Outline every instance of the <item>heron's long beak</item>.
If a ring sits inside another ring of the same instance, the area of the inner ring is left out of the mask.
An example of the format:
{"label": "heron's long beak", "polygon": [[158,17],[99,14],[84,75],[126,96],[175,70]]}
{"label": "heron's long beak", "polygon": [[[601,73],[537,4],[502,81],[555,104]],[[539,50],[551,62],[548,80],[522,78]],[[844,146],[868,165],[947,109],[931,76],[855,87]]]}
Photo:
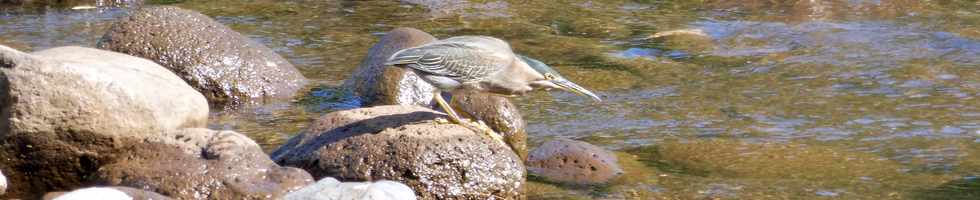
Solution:
{"label": "heron's long beak", "polygon": [[552,84],[553,83],[559,86],[560,86],[561,89],[578,94],[579,95],[591,97],[594,101],[599,102],[601,102],[601,99],[597,95],[590,91],[570,81],[562,79],[558,79],[560,80],[552,80]]}

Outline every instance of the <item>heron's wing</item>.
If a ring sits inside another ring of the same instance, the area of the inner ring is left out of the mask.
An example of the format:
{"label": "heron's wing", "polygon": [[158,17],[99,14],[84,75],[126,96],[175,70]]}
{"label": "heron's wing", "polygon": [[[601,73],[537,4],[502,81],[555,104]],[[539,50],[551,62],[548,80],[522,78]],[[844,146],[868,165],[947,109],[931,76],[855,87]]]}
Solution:
{"label": "heron's wing", "polygon": [[513,55],[509,51],[503,52],[478,45],[473,45],[455,42],[437,42],[414,48],[405,49],[395,53],[386,63],[386,65],[403,65],[417,70],[436,75],[449,77],[463,82],[480,80],[491,74],[500,70],[509,65],[513,62]]}

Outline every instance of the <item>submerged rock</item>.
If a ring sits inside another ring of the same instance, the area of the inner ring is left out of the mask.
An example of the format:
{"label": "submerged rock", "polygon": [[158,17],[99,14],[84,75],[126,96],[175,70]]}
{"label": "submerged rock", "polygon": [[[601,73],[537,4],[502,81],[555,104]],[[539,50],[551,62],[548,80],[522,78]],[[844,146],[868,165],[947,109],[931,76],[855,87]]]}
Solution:
{"label": "submerged rock", "polygon": [[622,174],[623,170],[618,164],[615,155],[599,147],[583,142],[566,139],[557,139],[545,143],[531,152],[528,159],[528,172],[534,175],[540,176],[550,181],[577,184],[599,184],[604,183]]}
{"label": "submerged rock", "polygon": [[433,104],[434,93],[436,89],[410,70],[397,67],[388,67],[384,64],[391,55],[400,50],[418,46],[436,40],[433,36],[420,30],[409,28],[398,28],[389,32],[376,44],[370,48],[366,57],[345,84],[347,88],[351,89],[356,96],[360,98],[364,106],[387,105],[415,105],[429,107]]}
{"label": "submerged rock", "polygon": [[151,61],[118,53],[82,47],[60,47],[28,54],[0,45],[0,158],[5,161],[0,164],[0,168],[14,184],[8,188],[8,198],[34,198],[46,191],[70,189],[81,186],[84,177],[94,172],[99,166],[116,158],[123,153],[118,151],[121,147],[151,141],[162,141],[166,139],[161,132],[189,127],[205,127],[208,114],[208,106],[204,97],[171,72]]}
{"label": "submerged rock", "polygon": [[153,192],[127,187],[93,187],[89,188],[85,188],[67,192],[54,192],[46,194],[43,199],[48,200],[91,200],[95,199],[106,200],[170,200],[171,198]]}
{"label": "submerged rock", "polygon": [[333,178],[327,177],[311,185],[294,192],[288,194],[283,198],[286,200],[415,200],[416,198],[414,191],[406,185],[392,181],[360,182],[341,182]]}
{"label": "submerged rock", "polygon": [[119,20],[106,34],[98,44],[99,48],[111,50],[149,59],[161,64],[179,75],[196,89],[205,95],[211,103],[218,105],[227,104],[236,104],[286,98],[291,97],[308,82],[296,68],[272,50],[247,38],[225,26],[200,13],[175,7],[163,6],[144,8],[133,12],[130,16]]}
{"label": "submerged rock", "polygon": [[519,158],[504,145],[459,125],[433,122],[435,118],[445,116],[428,109],[412,106],[380,106],[329,113],[320,118],[306,130],[290,140],[271,155],[280,164],[306,169],[316,178],[331,177],[352,181],[391,180],[403,183],[413,188],[421,199],[458,199],[519,198],[524,182],[524,169]]}

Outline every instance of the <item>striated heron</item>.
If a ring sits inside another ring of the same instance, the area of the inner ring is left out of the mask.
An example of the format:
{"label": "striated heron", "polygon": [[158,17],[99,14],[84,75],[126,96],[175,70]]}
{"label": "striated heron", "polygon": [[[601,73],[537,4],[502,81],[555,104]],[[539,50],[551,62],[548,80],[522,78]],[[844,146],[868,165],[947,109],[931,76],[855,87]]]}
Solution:
{"label": "striated heron", "polygon": [[[535,89],[549,90],[555,88],[590,97],[596,101],[602,101],[598,96],[586,89],[562,77],[559,73],[540,61],[522,55],[518,55],[513,52],[509,44],[502,40],[486,36],[459,36],[436,41],[420,46],[401,50],[393,54],[387,61],[386,65],[405,67],[412,70],[424,80],[440,90],[450,92],[457,90],[473,90],[508,96],[522,95]],[[473,127],[463,121],[437,91],[435,98],[438,104],[448,115],[452,122],[482,131],[487,131],[494,138],[500,140],[500,137],[480,123]]]}

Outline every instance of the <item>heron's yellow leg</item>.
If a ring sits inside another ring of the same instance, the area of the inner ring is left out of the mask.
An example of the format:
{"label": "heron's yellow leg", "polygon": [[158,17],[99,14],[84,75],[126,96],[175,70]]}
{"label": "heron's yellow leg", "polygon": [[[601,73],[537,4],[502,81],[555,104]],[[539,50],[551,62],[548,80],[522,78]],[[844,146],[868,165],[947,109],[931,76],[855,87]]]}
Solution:
{"label": "heron's yellow leg", "polygon": [[[452,122],[463,126],[474,131],[485,134],[497,141],[505,145],[506,144],[501,136],[494,132],[491,128],[481,121],[472,121],[474,122],[465,121],[453,110],[449,103],[445,101],[441,94],[437,93],[436,92],[435,99],[440,107],[446,112],[450,119],[448,119]],[[454,100],[454,97],[451,97],[451,100]]]}
{"label": "heron's yellow leg", "polygon": [[437,93],[436,92],[435,98],[437,102],[438,105],[446,112],[449,117],[451,122],[459,124],[466,126],[464,122],[459,116],[452,108],[444,99],[441,94]]}

